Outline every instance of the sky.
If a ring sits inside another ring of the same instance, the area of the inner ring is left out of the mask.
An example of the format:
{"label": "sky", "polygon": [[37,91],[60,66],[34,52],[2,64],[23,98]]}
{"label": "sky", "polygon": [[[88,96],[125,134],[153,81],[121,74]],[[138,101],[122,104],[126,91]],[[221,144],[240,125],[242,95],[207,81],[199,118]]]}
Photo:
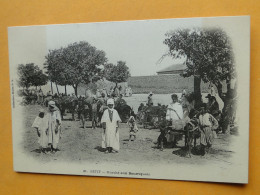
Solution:
{"label": "sky", "polygon": [[45,60],[45,56],[48,52],[48,50],[57,49],[61,47],[65,47],[69,44],[81,41],[86,41],[97,48],[97,49],[105,51],[109,63],[114,63],[115,65],[117,61],[125,61],[130,70],[131,76],[137,76],[156,75],[156,72],[169,66],[176,63],[182,63],[184,60],[174,60],[170,57],[164,58],[162,62],[158,63],[159,59],[168,51],[168,47],[163,42],[166,37],[165,33],[175,30],[179,28],[192,27],[201,26],[201,19],[198,18],[193,20],[186,20],[184,23],[182,19],[152,20],[116,22],[106,22],[79,24],[54,25],[21,27],[15,28],[15,31],[9,31],[14,42],[12,50],[15,56],[12,60],[14,64],[28,63],[33,62],[42,68]]}
{"label": "sky", "polygon": [[[9,59],[10,69],[10,78],[17,80],[17,67],[19,64],[34,63],[42,68],[47,54],[49,50],[67,46],[69,44],[81,41],[86,41],[100,50],[105,51],[109,63],[115,63],[120,60],[125,61],[130,70],[131,76],[137,76],[156,75],[156,72],[173,64],[182,62],[167,57],[159,64],[156,63],[168,50],[167,46],[162,43],[166,37],[165,33],[183,28],[204,27],[219,27],[225,30],[232,39],[232,43],[235,56],[235,62],[238,72],[244,74],[238,74],[238,80],[243,80],[243,86],[248,86],[249,69],[246,65],[250,60],[249,56],[250,46],[249,42],[250,34],[249,28],[250,22],[250,17],[226,17],[170,19],[129,21],[119,22],[108,22],[77,24],[50,25],[15,27],[8,27],[8,34]],[[245,91],[241,89],[241,94]]]}

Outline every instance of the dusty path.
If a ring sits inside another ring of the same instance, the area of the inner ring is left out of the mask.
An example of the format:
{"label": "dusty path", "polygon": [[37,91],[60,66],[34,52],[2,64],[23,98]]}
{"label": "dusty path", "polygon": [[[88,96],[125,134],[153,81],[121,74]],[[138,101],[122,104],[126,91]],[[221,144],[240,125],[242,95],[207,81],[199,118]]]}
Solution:
{"label": "dusty path", "polygon": [[153,164],[180,164],[178,163],[187,164],[196,164],[213,163],[230,165],[229,158],[233,152],[228,150],[228,144],[234,136],[219,135],[219,136],[215,141],[212,149],[209,154],[203,157],[198,155],[194,155],[190,158],[185,156],[185,151],[182,147],[184,146],[184,140],[180,141],[177,148],[168,148],[163,151],[158,150],[155,143],[159,134],[159,130],[155,129],[149,130],[140,128],[135,141],[128,144],[129,132],[128,128],[126,124],[121,124],[119,129],[120,133],[120,149],[119,153],[106,154],[100,151],[101,147],[101,134],[102,130],[101,128],[93,129],[90,128],[90,122],[88,122],[88,128],[83,129],[79,121],[70,121],[71,116],[68,114],[63,122],[62,127],[63,133],[59,145],[59,151],[54,154],[47,154],[39,153],[36,132],[31,126],[33,121],[39,110],[40,106],[36,105],[30,105],[25,107],[26,126],[24,134],[24,141],[23,145],[25,152],[43,162],[57,161],[78,162],[85,162],[83,161],[93,162],[97,164],[102,163],[109,162],[117,164]]}

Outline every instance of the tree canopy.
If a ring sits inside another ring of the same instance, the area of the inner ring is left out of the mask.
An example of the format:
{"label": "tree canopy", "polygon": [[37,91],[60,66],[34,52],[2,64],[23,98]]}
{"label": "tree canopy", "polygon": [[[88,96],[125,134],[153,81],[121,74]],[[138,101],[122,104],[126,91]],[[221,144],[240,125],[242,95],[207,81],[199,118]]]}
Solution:
{"label": "tree canopy", "polygon": [[88,84],[101,78],[102,73],[102,69],[99,68],[100,65],[104,65],[106,63],[107,59],[104,51],[98,50],[93,46],[86,42],[82,41],[83,42],[75,43],[71,44],[64,48],[49,51],[49,53],[46,58],[45,66],[50,77],[51,81],[55,82],[61,85],[71,85],[74,89],[77,96],[77,88],[80,83]]}
{"label": "tree canopy", "polygon": [[67,71],[66,64],[64,61],[63,52],[63,48],[58,49],[50,50],[48,54],[45,57],[46,61],[45,61],[44,65],[47,70],[47,73],[49,77],[50,81],[54,82],[60,85],[66,85],[70,84],[70,82],[67,78],[69,77]]}
{"label": "tree canopy", "polygon": [[223,30],[219,28],[213,28],[209,29],[203,28],[195,28],[193,29],[185,29],[177,30],[173,32],[166,34],[167,38],[163,41],[169,48],[169,53],[167,54],[175,58],[184,58],[186,61],[187,68],[185,72],[182,76],[186,77],[193,75],[194,77],[194,89],[195,107],[199,107],[201,101],[200,84],[202,79],[205,82],[209,82],[213,84],[217,87],[219,96],[223,98],[222,94],[222,81],[225,81],[227,84],[227,94],[224,100],[223,119],[222,130],[224,132],[228,131],[229,127],[230,120],[229,119],[231,115],[232,94],[230,85],[230,81],[234,78],[236,78],[236,74],[233,53],[232,49],[231,40]]}
{"label": "tree canopy", "polygon": [[130,76],[130,74],[128,66],[127,67],[126,62],[120,61],[119,62],[118,60],[117,65],[111,64],[111,63],[106,65],[105,68],[105,78],[109,81],[114,82],[117,86],[117,84],[122,82],[126,82],[127,80]]}
{"label": "tree canopy", "polygon": [[187,68],[183,76],[190,76],[192,75],[201,79],[205,82],[210,82],[216,85],[219,90],[222,86],[220,82],[224,80],[228,81],[236,75],[235,72],[234,61],[231,43],[231,41],[227,35],[222,29],[218,28],[213,28],[209,29],[203,28],[195,28],[193,29],[185,29],[177,30],[173,32],[166,34],[167,38],[163,41],[169,48],[169,52],[168,54],[174,58],[184,58],[186,61]]}
{"label": "tree canopy", "polygon": [[27,89],[32,86],[36,86],[35,87],[44,85],[47,83],[48,79],[47,75],[45,75],[41,69],[36,65],[33,64],[35,63],[31,63],[27,64],[19,64],[18,67],[18,74],[19,78],[18,82],[19,86]]}

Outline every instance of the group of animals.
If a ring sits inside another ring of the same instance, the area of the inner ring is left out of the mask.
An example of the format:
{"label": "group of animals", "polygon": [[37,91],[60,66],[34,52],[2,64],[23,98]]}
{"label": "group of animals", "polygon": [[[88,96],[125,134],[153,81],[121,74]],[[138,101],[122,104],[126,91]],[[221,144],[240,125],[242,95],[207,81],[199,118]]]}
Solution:
{"label": "group of animals", "polygon": [[[167,106],[158,104],[157,106],[145,106],[141,104],[138,110],[137,117],[138,120],[143,126],[145,128],[149,127],[150,129],[153,128],[160,129],[160,134],[157,140],[157,148],[161,150],[162,150],[166,147],[168,147],[172,144],[167,142],[167,137],[170,134],[174,134],[174,135],[177,139],[183,136],[185,137],[185,148],[187,148],[190,157],[192,145],[196,148],[197,141],[200,137],[200,131],[198,127],[198,117],[199,111],[194,109],[191,110],[188,115],[189,119],[186,123],[184,122],[183,130],[174,130],[172,127],[171,121],[167,121],[166,118]],[[173,143],[174,146],[177,143]]]}
{"label": "group of animals", "polygon": [[[141,104],[138,110],[138,112],[135,116],[138,122],[145,128],[149,127],[160,128],[160,134],[157,140],[157,145],[158,149],[162,150],[168,146],[167,140],[167,136],[169,133],[174,131],[171,126],[170,122],[165,120],[167,110],[167,106],[158,104],[157,106],[145,106]],[[81,121],[84,128],[87,120],[92,120],[92,106],[94,102],[94,98],[92,97],[85,98],[83,97],[61,96],[63,97],[57,97],[53,99],[56,103],[57,107],[60,109],[62,120],[68,111],[72,116],[72,120],[75,120],[76,115]],[[176,135],[185,135],[185,146],[188,150],[188,153],[190,156],[192,144],[195,148],[196,144],[196,140],[200,137],[200,133],[197,120],[198,116],[198,112],[193,111],[188,114],[191,119],[184,127],[182,131],[175,131]],[[123,104],[116,104],[115,108],[118,112],[123,123],[127,121],[132,113],[133,115],[133,109],[125,103]],[[100,122],[103,114],[103,112],[106,108],[105,102],[102,98],[100,99],[96,99],[97,107],[97,126],[101,126]],[[49,99],[45,97],[45,103],[47,103]]]}
{"label": "group of animals", "polygon": [[[94,102],[95,97],[87,97],[89,98],[81,97],[78,98],[74,97],[59,97],[61,98],[54,99],[58,108],[60,109],[62,120],[68,111],[72,116],[72,120],[76,120],[76,114],[79,120],[80,119],[82,123],[83,127],[85,127],[85,122],[88,120],[92,120],[93,110],[92,111],[92,106]],[[116,104],[115,108],[118,112],[122,121],[123,122],[127,122],[127,121],[130,116],[131,110],[132,110],[130,106],[126,104]],[[107,107],[104,99],[100,98],[101,99],[96,99],[97,109],[97,125],[100,126],[100,122],[104,111]]]}
{"label": "group of animals", "polygon": [[171,121],[162,120],[159,125],[160,133],[160,134],[157,140],[157,148],[161,150],[162,151],[165,147],[172,146],[170,142],[169,144],[166,137],[170,135],[168,134],[172,134],[175,136],[175,140],[173,144],[173,147],[177,142],[183,135],[185,138],[185,147],[187,150],[189,156],[191,156],[191,152],[192,144],[194,148],[195,148],[197,144],[197,139],[199,139],[201,135],[199,128],[197,116],[195,115],[194,115],[191,120],[190,120],[183,126],[183,130],[174,130],[172,127]]}

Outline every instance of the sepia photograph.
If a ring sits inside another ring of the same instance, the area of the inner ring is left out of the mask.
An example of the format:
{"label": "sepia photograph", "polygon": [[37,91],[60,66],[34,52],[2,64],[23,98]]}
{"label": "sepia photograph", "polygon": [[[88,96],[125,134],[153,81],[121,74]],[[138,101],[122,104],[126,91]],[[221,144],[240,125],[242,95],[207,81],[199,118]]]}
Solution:
{"label": "sepia photograph", "polygon": [[19,172],[136,178],[239,183],[248,183],[249,118],[250,62],[250,16],[234,16],[232,17],[222,17],[144,20],[89,23],[8,27],[8,33],[12,118],[13,154],[14,170]]}

